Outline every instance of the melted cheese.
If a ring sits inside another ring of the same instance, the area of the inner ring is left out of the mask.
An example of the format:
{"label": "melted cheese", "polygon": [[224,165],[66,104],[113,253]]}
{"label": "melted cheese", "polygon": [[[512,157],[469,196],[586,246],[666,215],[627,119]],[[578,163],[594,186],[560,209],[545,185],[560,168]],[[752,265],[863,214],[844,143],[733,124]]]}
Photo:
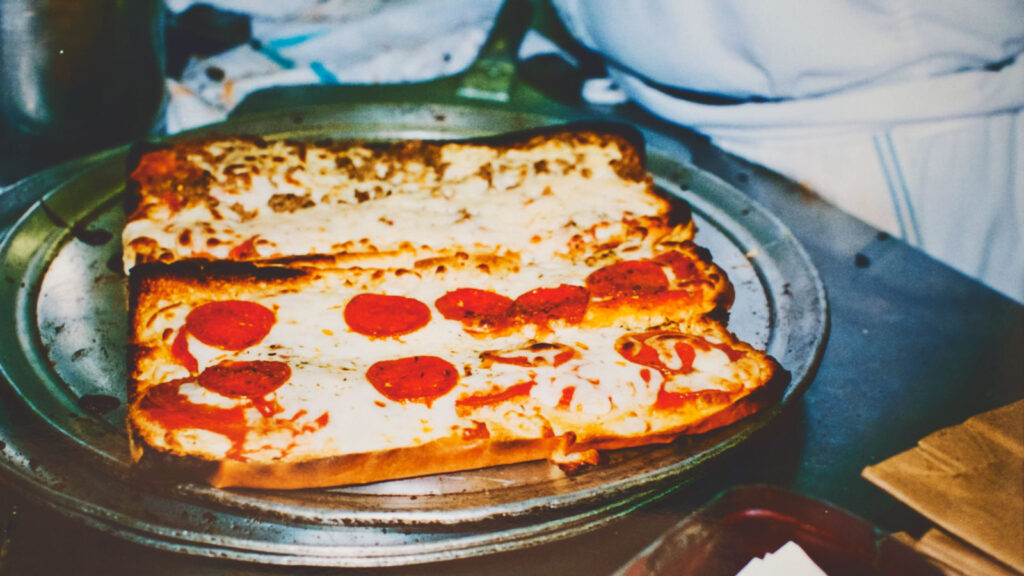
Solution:
{"label": "melted cheese", "polygon": [[[414,163],[397,171],[382,164],[379,170],[353,176],[336,167],[336,158],[344,157],[360,163],[359,147],[339,153],[308,146],[303,157],[289,144],[278,142],[264,148],[239,140],[228,147],[223,143],[210,143],[205,154],[194,153],[189,160],[214,178],[207,191],[210,200],[175,209],[161,195],[143,196],[143,210],[127,223],[123,235],[125,267],[127,271],[140,259],[133,241],[144,239],[155,241],[163,261],[197,257],[229,258],[232,250],[249,241],[259,258],[346,252],[371,252],[397,249],[406,244],[442,249],[454,247],[469,251],[510,251],[521,254],[525,261],[541,261],[566,252],[572,239],[580,234],[597,243],[625,239],[632,230],[625,217],[664,215],[669,206],[652,192],[649,182],[624,180],[612,167],[622,154],[615,145],[574,147],[556,141],[528,150],[498,150],[483,146],[449,145],[439,148],[440,175]],[[308,199],[298,207],[272,209],[275,197],[287,196]]]}
{"label": "melted cheese", "polygon": [[[130,373],[138,394],[128,413],[145,444],[173,453],[258,462],[288,462],[411,447],[479,431],[481,423],[495,439],[529,439],[557,435],[588,441],[675,433],[708,414],[695,409],[672,411],[656,406],[663,394],[718,390],[736,396],[765,383],[773,370],[763,355],[743,346],[738,361],[713,346],[696,347],[690,370],[669,342],[655,343],[659,369],[627,360],[616,347],[622,335],[668,328],[710,311],[731,288],[721,271],[700,264],[705,283],[676,278],[669,264],[664,266],[670,290],[685,294],[676,305],[669,297],[639,303],[613,295],[590,308],[580,325],[541,321],[490,334],[475,333],[441,315],[434,302],[453,289],[472,288],[492,291],[512,299],[538,288],[581,286],[595,269],[622,260],[652,259],[692,239],[693,226],[669,227],[666,202],[654,194],[649,180],[626,180],[616,170],[625,153],[613,143],[542,141],[527,149],[461,144],[440,145],[398,161],[365,147],[325,148],[306,144],[225,140],[185,149],[205,188],[182,205],[163,192],[143,190],[140,206],[123,232],[125,270],[142,261],[174,261],[187,258],[244,259],[331,254],[362,255],[355,261],[338,257],[298,280],[199,282],[167,275],[142,289],[133,321],[133,343],[142,351]],[[190,309],[224,298],[250,300],[275,311],[276,321],[260,343],[232,352],[205,344],[183,328]],[[433,355],[450,363],[460,375],[454,388],[431,402],[390,400],[366,376],[376,362]],[[398,337],[371,338],[350,329],[344,317],[345,304],[363,292],[412,298],[428,306],[431,319],[421,328]],[[285,383],[262,398],[229,397],[199,385],[195,375],[227,361],[284,361],[292,372]],[[225,426],[220,433],[190,424],[169,430],[149,419],[141,404],[150,388],[176,383],[184,404],[244,417],[244,439],[228,438],[236,429]],[[712,322],[686,327],[713,344],[735,345],[728,333]],[[173,345],[181,337],[199,367],[193,374],[174,356]]]}
{"label": "melted cheese", "polygon": [[[273,360],[287,363],[292,369],[291,379],[268,397],[283,408],[276,417],[305,424],[327,412],[329,419],[324,427],[300,435],[250,433],[245,445],[246,458],[301,459],[320,456],[367,452],[418,445],[474,428],[474,422],[484,422],[493,433],[533,438],[549,432],[560,435],[572,432],[582,437],[616,434],[627,436],[651,431],[651,411],[660,391],[742,390],[741,370],[750,370],[749,362],[732,362],[717,348],[697,349],[691,374],[673,373],[682,364],[668,340],[658,348],[659,358],[669,370],[665,373],[625,360],[615,349],[621,335],[648,329],[646,322],[628,314],[601,328],[555,324],[547,331],[532,325],[510,334],[482,337],[466,331],[460,322],[445,319],[433,304],[450,289],[469,285],[514,295],[545,285],[576,281],[588,271],[579,267],[546,265],[527,268],[516,274],[483,275],[473,271],[449,271],[439,277],[408,274],[376,280],[377,286],[356,272],[341,270],[320,271],[297,291],[292,284],[250,293],[251,300],[276,311],[277,321],[259,344],[241,351],[227,351],[205,344],[187,333],[188,350],[197,361],[199,372],[225,361]],[[428,406],[419,402],[397,402],[382,396],[365,377],[372,363],[415,355],[437,356],[451,363],[460,373],[457,387]],[[421,329],[399,337],[371,338],[350,330],[344,321],[343,308],[352,297],[368,291],[413,298],[428,305],[432,319]],[[529,356],[548,358],[541,365],[527,366],[483,360],[483,352],[515,350],[534,340],[573,347],[576,356],[555,367],[552,353]],[[148,317],[141,340],[180,332],[193,305],[173,305],[173,298],[153,303],[161,311]],[[188,376],[188,370],[177,364],[159,360],[141,363],[134,377],[145,386]],[[226,397],[188,382],[180,390],[191,402],[225,408],[250,402]],[[458,399],[497,393],[532,381],[528,394],[460,411],[456,407]],[[184,289],[196,304],[218,298],[197,288]],[[224,457],[225,443],[220,440],[209,448],[212,457]],[[203,443],[190,438],[182,447],[194,450]],[[570,401],[562,402],[566,389],[573,388]],[[363,278],[346,287],[343,279]],[[249,406],[250,415],[258,419],[256,408]]]}

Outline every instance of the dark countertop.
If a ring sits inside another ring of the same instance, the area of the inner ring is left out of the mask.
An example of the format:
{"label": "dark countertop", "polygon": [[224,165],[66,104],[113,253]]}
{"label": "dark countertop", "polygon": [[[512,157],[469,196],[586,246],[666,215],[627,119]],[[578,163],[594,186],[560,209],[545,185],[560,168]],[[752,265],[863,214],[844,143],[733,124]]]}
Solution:
{"label": "dark countertop", "polygon": [[[769,482],[843,507],[886,531],[923,532],[929,522],[860,477],[862,468],[913,446],[918,439],[937,429],[1024,397],[1024,307],[826,204],[793,183],[709,146],[703,139],[683,130],[667,127],[692,149],[695,164],[727,181],[765,206],[793,231],[817,267],[828,292],[831,314],[831,336],[816,378],[798,402],[740,448],[713,462],[695,481],[662,500],[591,534],[526,550],[437,565],[371,571],[377,574],[607,574],[628,560],[668,528],[729,486]],[[356,573],[337,569],[281,569],[190,557],[152,550],[82,526],[4,489],[0,489],[0,574],[112,574],[133,573],[173,574]],[[265,100],[251,109],[294,106],[293,95]],[[613,110],[616,117],[653,121],[634,109]]]}

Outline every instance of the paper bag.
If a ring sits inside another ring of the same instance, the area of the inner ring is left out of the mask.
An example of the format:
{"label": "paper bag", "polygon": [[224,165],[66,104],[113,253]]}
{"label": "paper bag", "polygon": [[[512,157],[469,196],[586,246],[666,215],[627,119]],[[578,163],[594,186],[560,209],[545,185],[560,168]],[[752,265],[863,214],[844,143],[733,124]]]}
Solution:
{"label": "paper bag", "polygon": [[918,446],[863,470],[863,476],[927,517],[947,531],[1019,572],[1024,573],[1024,400],[974,417],[960,425],[938,431],[919,441]]}

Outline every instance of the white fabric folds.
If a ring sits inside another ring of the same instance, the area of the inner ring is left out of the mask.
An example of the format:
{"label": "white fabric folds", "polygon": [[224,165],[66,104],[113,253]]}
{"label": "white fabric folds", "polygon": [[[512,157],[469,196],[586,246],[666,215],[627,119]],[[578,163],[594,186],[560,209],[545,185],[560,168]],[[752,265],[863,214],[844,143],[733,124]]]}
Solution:
{"label": "white fabric folds", "polygon": [[607,56],[613,76],[628,97],[663,118],[707,134],[717,146],[790,177],[846,211],[1024,303],[1024,56],[1024,3],[1014,0],[824,0],[812,3],[784,0],[768,3],[722,0],[585,2],[578,0],[555,0],[559,13],[572,32],[591,48]]}

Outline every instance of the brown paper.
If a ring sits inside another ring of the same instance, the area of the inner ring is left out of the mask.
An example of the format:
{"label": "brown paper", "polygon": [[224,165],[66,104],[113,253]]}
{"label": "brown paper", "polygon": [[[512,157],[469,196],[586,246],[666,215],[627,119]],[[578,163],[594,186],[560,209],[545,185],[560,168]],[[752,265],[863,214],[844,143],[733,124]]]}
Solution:
{"label": "brown paper", "polygon": [[973,547],[939,529],[932,528],[917,542],[912,545],[917,551],[937,561],[943,565],[955,569],[957,573],[970,576],[1015,576],[1019,573],[1013,571],[996,562]]}
{"label": "brown paper", "polygon": [[940,430],[919,441],[918,446],[863,470],[863,476],[916,510],[949,532],[1015,570],[1024,573],[1024,400],[999,409],[973,417],[960,425]]}

